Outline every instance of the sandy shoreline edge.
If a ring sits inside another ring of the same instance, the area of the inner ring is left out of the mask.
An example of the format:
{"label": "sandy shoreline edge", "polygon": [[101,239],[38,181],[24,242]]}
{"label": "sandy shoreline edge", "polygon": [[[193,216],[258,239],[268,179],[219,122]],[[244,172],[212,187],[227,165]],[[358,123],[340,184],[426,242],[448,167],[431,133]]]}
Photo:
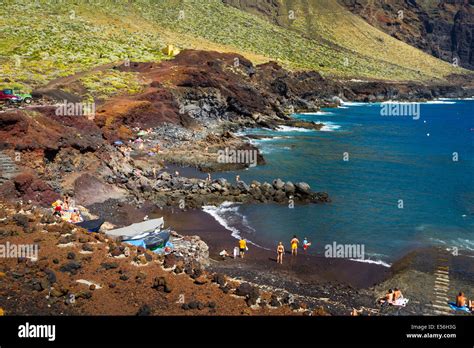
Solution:
{"label": "sandy shoreline edge", "polygon": [[124,225],[143,220],[146,215],[150,218],[164,217],[166,227],[170,226],[182,235],[197,235],[208,245],[211,264],[208,271],[225,274],[235,279],[252,283],[264,289],[289,293],[317,306],[328,301],[327,307],[333,315],[348,315],[349,308],[377,308],[376,298],[390,287],[399,287],[405,290],[412,302],[411,306],[401,309],[388,308],[385,314],[417,315],[430,313],[431,297],[435,281],[434,277],[440,253],[450,259],[453,269],[450,291],[454,297],[457,290],[473,288],[474,258],[467,256],[453,256],[438,248],[430,247],[411,251],[394,262],[391,267],[339,258],[326,258],[321,256],[300,254],[296,257],[286,254],[283,265],[277,265],[274,251],[251,246],[244,259],[227,259],[223,261],[218,253],[223,249],[232,250],[237,243],[231,232],[219,223],[209,214],[199,209],[182,210],[174,208],[160,208],[147,201],[141,208],[110,200],[90,207],[91,212],[100,216],[117,225]]}
{"label": "sandy shoreline edge", "polygon": [[221,265],[227,268],[241,269],[244,277],[245,270],[265,270],[276,275],[293,278],[297,281],[308,281],[318,283],[339,283],[361,288],[372,286],[384,280],[390,273],[390,269],[380,265],[353,261],[346,259],[328,259],[320,256],[300,254],[296,257],[286,254],[284,265],[277,265],[274,251],[261,248],[252,245],[244,260],[238,260],[229,259],[223,262],[218,253],[224,249],[230,251],[237,245],[237,240],[232,236],[230,231],[220,224],[210,215],[200,209],[194,209],[182,210],[174,208],[158,208],[150,203],[146,204],[140,209],[110,200],[102,204],[97,204],[90,207],[91,213],[98,215],[117,225],[124,225],[143,220],[146,215],[150,218],[164,217],[165,226],[170,226],[179,233],[185,235],[198,235],[208,244],[211,259],[215,261],[214,265]]}

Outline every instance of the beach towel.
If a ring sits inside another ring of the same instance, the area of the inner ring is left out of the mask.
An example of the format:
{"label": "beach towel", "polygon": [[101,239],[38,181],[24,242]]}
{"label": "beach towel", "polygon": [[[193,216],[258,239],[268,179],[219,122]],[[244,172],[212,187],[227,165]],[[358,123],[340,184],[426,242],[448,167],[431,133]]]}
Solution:
{"label": "beach towel", "polygon": [[406,305],[409,301],[409,299],[405,298],[400,298],[398,299],[393,302],[392,301],[392,305],[401,307],[405,307]]}
{"label": "beach towel", "polygon": [[90,232],[97,232],[101,229],[100,228],[105,221],[102,219],[96,219],[92,220],[87,220],[82,222],[74,223],[78,226],[88,230]]}
{"label": "beach towel", "polygon": [[126,240],[122,242],[129,244],[139,247],[147,248],[146,247],[146,245],[144,239],[138,239],[134,240]]}
{"label": "beach towel", "polygon": [[457,306],[454,302],[450,302],[447,304],[451,307],[450,308],[456,311],[462,311],[470,313],[470,311],[468,307],[467,306],[463,306],[461,307]]}
{"label": "beach towel", "polygon": [[173,244],[169,241],[168,240],[165,244],[165,246],[161,248],[157,248],[153,250],[152,251],[157,254],[161,254],[161,255],[165,254],[165,255],[170,253],[172,252],[174,248]]}
{"label": "beach towel", "polygon": [[150,234],[150,235],[144,238],[144,241],[146,245],[147,249],[153,250],[160,247],[163,247],[170,237],[171,233],[170,229],[166,229],[168,230],[156,231]]}

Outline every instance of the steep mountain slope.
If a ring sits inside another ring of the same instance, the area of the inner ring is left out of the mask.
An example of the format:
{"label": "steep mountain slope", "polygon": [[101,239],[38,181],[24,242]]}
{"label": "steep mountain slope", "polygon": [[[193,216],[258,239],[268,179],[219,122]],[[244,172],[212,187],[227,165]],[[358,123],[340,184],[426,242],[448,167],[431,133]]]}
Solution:
{"label": "steep mountain slope", "polygon": [[[256,64],[274,59],[289,68],[317,70],[326,75],[396,80],[420,80],[444,79],[451,74],[464,71],[438,60],[391,37],[374,28],[342,6],[332,1],[312,2],[292,1],[278,10],[287,15],[290,8],[294,8],[296,18],[286,27],[279,26],[259,16],[239,10],[220,1],[175,0],[150,2],[145,0],[138,0],[133,2],[106,2],[102,1],[72,4],[45,2],[32,3],[24,1],[6,2],[0,9],[0,57],[2,66],[1,77],[3,85],[19,84],[30,88],[40,86],[55,78],[66,76],[109,62],[140,61],[157,61],[170,58],[164,57],[160,50],[165,44],[170,43],[181,48],[193,48],[239,53]],[[113,76],[108,81],[118,79],[118,85],[126,84],[133,75]]]}
{"label": "steep mountain slope", "polygon": [[392,36],[439,58],[452,63],[456,60],[460,66],[470,69],[474,69],[474,0],[443,0],[439,1],[425,0],[339,0],[353,12],[360,15],[371,24]]}

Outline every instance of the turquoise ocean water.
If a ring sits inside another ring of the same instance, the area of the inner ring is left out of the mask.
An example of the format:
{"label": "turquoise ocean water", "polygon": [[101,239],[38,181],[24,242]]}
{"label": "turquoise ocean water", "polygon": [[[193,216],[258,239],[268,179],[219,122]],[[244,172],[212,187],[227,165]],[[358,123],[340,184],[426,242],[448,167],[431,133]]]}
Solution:
{"label": "turquoise ocean water", "polygon": [[308,238],[313,244],[310,252],[320,254],[324,252],[324,246],[331,243],[364,244],[366,257],[374,261],[388,263],[414,248],[430,245],[442,245],[448,248],[457,247],[461,251],[474,251],[474,100],[442,100],[420,104],[420,118],[409,116],[381,116],[382,104],[347,103],[341,108],[324,110],[315,114],[296,114],[297,118],[323,122],[326,126],[320,131],[283,127],[277,131],[262,129],[246,131],[267,137],[251,141],[260,148],[268,164],[243,171],[222,174],[232,181],[237,173],[248,184],[251,180],[270,181],[277,177],[295,182],[306,181],[314,190],[328,192],[333,202],[329,204],[297,206],[293,209],[277,205],[247,205],[229,204],[205,209],[236,236],[241,235],[262,246],[272,248],[281,240],[287,243],[293,234]]}

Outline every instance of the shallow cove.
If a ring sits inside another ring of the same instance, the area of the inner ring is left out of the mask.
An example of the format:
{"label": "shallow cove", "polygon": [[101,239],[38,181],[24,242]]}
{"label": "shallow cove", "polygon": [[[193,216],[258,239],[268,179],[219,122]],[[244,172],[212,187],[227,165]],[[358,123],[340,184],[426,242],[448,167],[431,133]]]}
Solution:
{"label": "shallow cove", "polygon": [[412,249],[434,245],[441,245],[448,248],[458,247],[461,253],[474,251],[474,156],[473,125],[474,101],[446,101],[421,103],[419,120],[404,116],[381,116],[381,104],[349,103],[338,109],[328,109],[315,114],[294,115],[298,118],[322,122],[326,125],[321,131],[293,128],[247,130],[246,133],[262,136],[251,140],[264,154],[267,164],[243,171],[218,174],[234,181],[236,173],[248,184],[252,180],[269,181],[277,177],[287,180],[308,182],[314,190],[327,192],[332,200],[332,204],[296,206],[293,210],[284,205],[228,205],[214,209],[212,214],[220,217],[235,234],[235,229],[252,240],[272,249],[280,240],[288,244],[294,233],[301,238],[307,237],[313,243],[309,252],[323,255],[325,245],[333,243],[364,244],[367,262],[390,263]]}

